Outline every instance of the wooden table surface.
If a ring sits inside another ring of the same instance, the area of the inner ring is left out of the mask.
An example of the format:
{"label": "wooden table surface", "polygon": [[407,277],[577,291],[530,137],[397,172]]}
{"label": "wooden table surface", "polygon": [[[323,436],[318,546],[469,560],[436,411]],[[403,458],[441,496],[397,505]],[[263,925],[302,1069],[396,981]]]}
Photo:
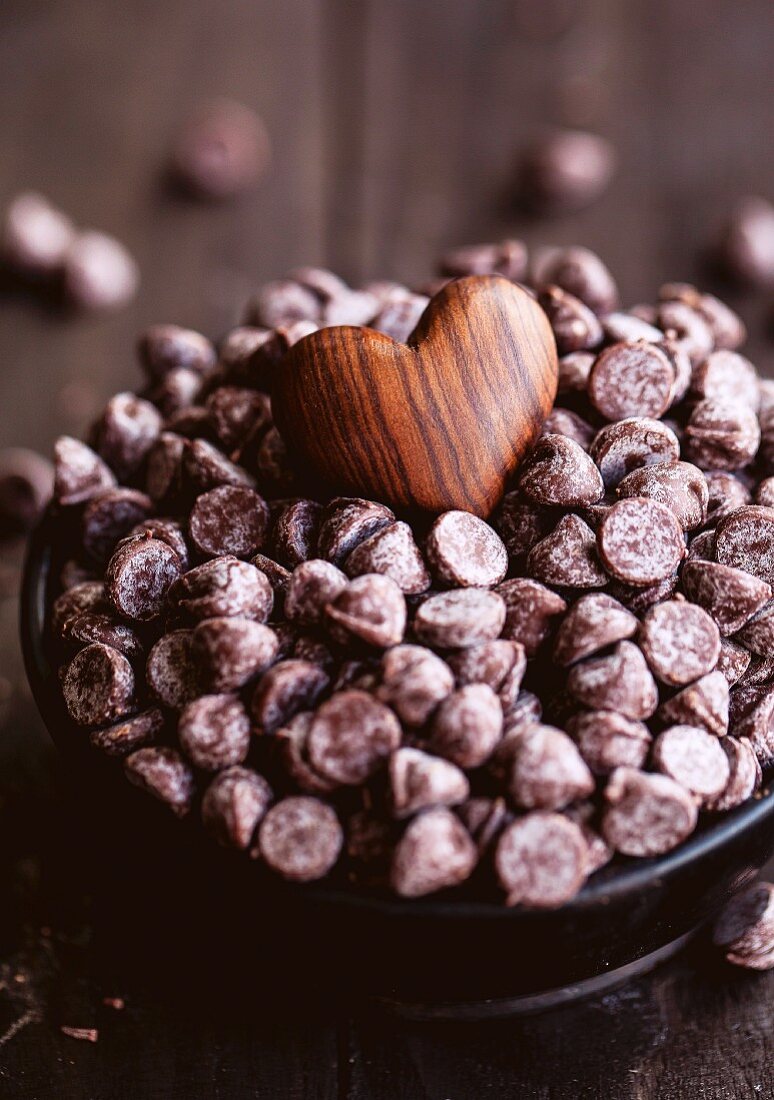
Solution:
{"label": "wooden table surface", "polygon": [[[22,188],[41,189],[81,223],[113,232],[130,246],[142,269],[143,287],[133,306],[116,315],[74,321],[6,288],[0,301],[0,443],[48,448],[59,431],[79,433],[108,394],[134,383],[133,340],[143,325],[160,320],[188,324],[216,336],[235,320],[251,287],[302,262],[327,264],[354,281],[374,277],[423,278],[441,247],[520,234],[530,243],[576,242],[598,249],[617,273],[625,301],[646,299],[664,279],[704,278],[701,254],[732,199],[753,191],[774,197],[774,143],[771,139],[774,9],[768,0],[395,0],[6,0],[0,8],[0,201]],[[774,976],[731,973],[715,963],[702,942],[653,975],[602,998],[542,1016],[476,1027],[431,1027],[397,1022],[331,988],[286,991],[238,962],[252,955],[250,939],[217,966],[195,920],[170,943],[163,899],[137,892],[130,873],[96,871],[89,844],[103,824],[74,812],[60,769],[25,687],[15,636],[20,547],[6,547],[0,560],[0,1097],[305,1099],[476,1100],[487,1098],[730,1098],[774,1095],[771,1028]],[[161,184],[164,154],[177,122],[200,100],[225,93],[259,108],[274,137],[274,167],[255,193],[234,205],[211,208],[174,199]],[[606,200],[577,215],[554,221],[524,221],[510,202],[516,150],[538,127],[555,123],[588,126],[611,136],[620,152],[621,168]],[[774,374],[774,345],[764,331],[769,301],[734,297],[751,327],[751,355],[765,373]],[[78,1041],[61,1033],[60,1025],[99,1028],[99,1042]],[[125,999],[123,1011],[102,1003],[104,997]]]}

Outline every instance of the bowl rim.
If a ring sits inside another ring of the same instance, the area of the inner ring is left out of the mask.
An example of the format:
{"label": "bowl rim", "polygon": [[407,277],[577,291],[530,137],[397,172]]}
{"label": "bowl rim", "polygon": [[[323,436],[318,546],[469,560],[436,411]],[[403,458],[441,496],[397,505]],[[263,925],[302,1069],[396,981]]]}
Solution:
{"label": "bowl rim", "polygon": [[[324,883],[295,884],[276,879],[276,886],[285,893],[331,905],[376,911],[392,918],[443,918],[511,920],[540,917],[567,917],[609,904],[621,896],[659,886],[676,875],[689,863],[716,852],[774,815],[774,788],[765,783],[757,793],[740,806],[708,821],[675,849],[659,857],[629,860],[610,868],[610,874],[592,875],[575,897],[557,909],[544,910],[513,907],[487,900],[455,899],[449,896],[410,899],[394,897],[377,892],[351,890]],[[49,736],[63,756],[72,755],[75,745],[66,746],[64,732],[72,729],[55,672],[48,659],[45,632],[57,510],[50,505],[28,539],[20,592],[19,621],[22,654],[31,692]],[[92,751],[84,740],[83,750]],[[53,731],[59,727],[63,734],[59,736]]]}

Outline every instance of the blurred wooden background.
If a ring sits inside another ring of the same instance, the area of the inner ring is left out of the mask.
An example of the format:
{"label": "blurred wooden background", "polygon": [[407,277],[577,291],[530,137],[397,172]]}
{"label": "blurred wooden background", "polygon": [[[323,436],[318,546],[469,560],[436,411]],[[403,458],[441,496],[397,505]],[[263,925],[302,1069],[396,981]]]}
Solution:
{"label": "blurred wooden background", "polygon": [[[81,432],[104,397],[134,382],[133,346],[136,333],[151,321],[178,321],[216,336],[237,318],[251,287],[300,263],[325,263],[354,281],[385,276],[410,281],[425,277],[441,247],[520,234],[530,243],[578,242],[599,250],[617,276],[626,302],[647,298],[664,279],[698,278],[705,285],[701,254],[734,198],[753,192],[774,197],[773,86],[774,8],[768,0],[371,0],[5,0],[0,7],[0,203],[26,187],[42,191],[80,223],[116,234],[142,266],[142,291],[129,309],[109,317],[67,318],[7,289],[0,300],[0,443],[48,448],[59,431]],[[234,1019],[204,998],[180,1004],[138,969],[127,974],[115,936],[97,955],[78,841],[61,809],[57,768],[24,687],[16,645],[14,590],[19,548],[0,559],[0,1095],[10,1097],[270,1097],[470,1100],[486,1097],[721,1098],[774,1095],[770,1034],[774,978],[708,973],[700,951],[617,995],[551,1016],[451,1034],[402,1025],[320,1002],[312,1015],[266,1012],[267,992],[259,990],[251,1017]],[[162,172],[170,137],[191,108],[212,95],[229,95],[259,110],[273,135],[274,165],[255,193],[233,205],[211,207],[175,199],[162,186]],[[556,123],[596,129],[616,142],[621,168],[605,200],[578,215],[551,221],[525,220],[511,203],[515,159],[521,144],[543,126]],[[763,329],[770,302],[751,296],[734,299],[752,328],[751,355],[766,374],[774,368],[774,347]],[[58,1025],[98,1023],[102,1033],[96,1046],[62,1037]],[[99,1007],[102,994],[127,995],[125,1014]]]}

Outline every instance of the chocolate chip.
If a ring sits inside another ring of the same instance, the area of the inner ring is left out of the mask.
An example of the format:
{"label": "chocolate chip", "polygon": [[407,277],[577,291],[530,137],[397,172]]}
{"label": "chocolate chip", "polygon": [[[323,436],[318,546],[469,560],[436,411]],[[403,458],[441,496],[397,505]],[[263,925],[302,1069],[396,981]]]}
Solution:
{"label": "chocolate chip", "polygon": [[330,601],[326,609],[326,622],[332,637],[342,645],[353,639],[378,648],[386,648],[401,642],[405,633],[407,613],[405,599],[399,587],[390,577],[377,574],[368,574],[354,579]]}
{"label": "chocolate chip", "polygon": [[594,202],[606,189],[615,171],[617,158],[612,144],[602,136],[581,130],[561,129],[548,133],[537,140],[524,152],[520,170],[522,199],[532,208],[545,213],[563,213],[578,210]]}
{"label": "chocolate chip", "polygon": [[723,230],[718,247],[718,257],[727,274],[740,283],[764,289],[774,284],[774,207],[765,199],[753,196],[740,200],[732,211]]}
{"label": "chocolate chip", "polygon": [[319,774],[343,785],[360,785],[380,769],[390,755],[400,746],[402,733],[398,721],[392,711],[365,692],[357,690],[345,690],[338,693],[319,707],[314,716],[308,735],[308,750],[310,763]]}
{"label": "chocolate chip", "polygon": [[119,621],[112,615],[86,611],[69,619],[63,631],[63,638],[77,650],[96,641],[112,648],[123,654],[134,668],[144,665],[145,656],[143,646],[136,632],[128,625]]}
{"label": "chocolate chip", "polygon": [[719,563],[741,569],[768,583],[774,583],[774,511],[758,505],[749,505],[741,508],[720,520],[716,529],[715,552],[716,558]]}
{"label": "chocolate chip", "polygon": [[68,300],[78,309],[98,311],[115,309],[125,306],[135,296],[139,283],[139,272],[136,264],[127,250],[118,240],[106,234],[94,231],[88,231],[76,235],[69,245],[64,256],[63,269],[63,286]]}
{"label": "chocolate chip", "polygon": [[648,586],[627,585],[617,581],[612,581],[608,589],[609,594],[616,599],[635,615],[643,615],[653,606],[673,596],[677,590],[679,582],[679,574],[675,572],[661,581]]}
{"label": "chocolate chip", "polygon": [[317,665],[305,660],[289,659],[280,661],[263,673],[256,686],[251,699],[251,713],[260,733],[271,734],[284,725],[296,714],[313,706],[329,686],[329,678],[325,671]]}
{"label": "chocolate chip", "polygon": [[589,376],[588,395],[596,410],[609,421],[616,421],[633,417],[659,418],[671,404],[675,375],[674,368],[664,350],[654,344],[638,341],[613,344],[598,355]]}
{"label": "chocolate chip", "polygon": [[694,830],[697,822],[697,809],[695,801],[689,792],[668,776],[645,773],[632,768],[625,767],[614,770],[604,791],[607,805],[602,821],[602,835],[615,850],[625,855],[640,857],[650,857],[664,854],[678,845]]}
{"label": "chocolate chip", "polygon": [[48,278],[59,273],[75,235],[73,223],[41,195],[34,192],[23,192],[13,198],[4,215],[1,246],[3,260],[10,268],[28,278]]}
{"label": "chocolate chip", "polygon": [[566,733],[551,726],[534,724],[526,728],[518,735],[509,738],[498,761],[500,767],[505,767],[505,782],[515,805],[523,809],[559,809],[578,799],[588,795],[594,790],[594,780],[577,747]]}
{"label": "chocolate chip", "polygon": [[487,588],[497,584],[505,575],[508,564],[507,552],[502,541],[493,529],[482,520],[468,512],[460,511],[449,511],[438,517],[433,524],[427,539],[426,549],[430,565],[439,579],[450,586]]}
{"label": "chocolate chip", "polygon": [[615,711],[628,718],[635,720],[647,719],[655,712],[658,702],[658,690],[642,652],[636,645],[628,641],[620,641],[610,654],[586,659],[572,667],[568,676],[568,689],[579,702],[592,709]]}
{"label": "chocolate chip", "polygon": [[685,563],[682,573],[682,582],[685,593],[691,601],[700,605],[713,618],[722,634],[729,635],[741,630],[766,604],[771,599],[772,590],[769,584],[744,570],[709,561],[694,560]]}
{"label": "chocolate chip", "polygon": [[126,480],[137,470],[162,429],[162,418],[158,411],[148,402],[129,393],[120,393],[111,398],[91,432],[91,440],[96,451],[111,468],[120,480]]}
{"label": "chocolate chip", "polygon": [[202,377],[194,371],[181,368],[170,371],[163,379],[144,394],[152,401],[164,418],[169,418],[192,409],[202,390]]}
{"label": "chocolate chip", "polygon": [[57,502],[65,506],[79,504],[115,486],[116,482],[115,476],[106,464],[88,447],[79,441],[67,436],[62,436],[57,440],[54,450],[55,458],[54,497]]}
{"label": "chocolate chip", "polygon": [[149,380],[158,382],[172,371],[182,369],[194,372],[199,375],[209,374],[215,367],[217,359],[214,347],[210,341],[200,333],[173,324],[156,324],[145,330],[140,337],[138,343],[138,354],[141,365]]}
{"label": "chocolate chip", "polygon": [[469,796],[469,785],[463,771],[448,761],[414,748],[404,747],[393,753],[389,763],[390,789],[393,814],[400,819],[437,806],[454,806],[464,801]]}
{"label": "chocolate chip", "polygon": [[425,600],[417,610],[414,620],[414,630],[419,640],[442,649],[465,648],[499,636],[505,620],[505,603],[501,596],[490,591],[475,589],[460,589],[434,595]]}
{"label": "chocolate chip", "polygon": [[498,698],[492,688],[482,682],[461,687],[442,701],[433,718],[428,744],[434,752],[465,769],[472,769],[480,766],[492,755],[502,735],[503,720],[502,707]]}
{"label": "chocolate chip", "polygon": [[391,578],[405,595],[418,595],[430,587],[431,579],[409,525],[401,521],[382,528],[364,540],[349,554],[344,563],[344,569],[350,577],[371,573],[384,575]]}
{"label": "chocolate chip", "polygon": [[[708,471],[704,474],[709,492],[707,523],[716,523],[724,516],[729,514],[738,508],[750,503],[751,495],[748,489],[738,477],[726,471]],[[764,500],[756,499],[756,503],[765,504]]]}
{"label": "chocolate chip", "polygon": [[572,717],[567,724],[567,730],[573,737],[585,762],[595,775],[607,775],[618,766],[643,767],[650,749],[651,736],[646,725],[639,721],[634,721],[612,711],[595,710],[583,712]]}
{"label": "chocolate chip", "polygon": [[514,821],[504,829],[497,844],[495,865],[499,880],[507,895],[506,904],[511,905],[521,904],[529,908],[551,909],[560,907],[576,895],[586,878],[588,862],[588,847],[580,827],[567,817],[556,813],[532,812]]}
{"label": "chocolate chip", "polygon": [[465,828],[449,809],[437,808],[422,813],[410,822],[394,850],[391,871],[391,886],[402,897],[419,897],[460,884],[470,877],[476,865],[478,857],[475,845]]}
{"label": "chocolate chip", "polygon": [[227,459],[214,445],[203,439],[194,439],[185,445],[182,462],[184,472],[196,492],[204,492],[224,485],[253,488],[256,481],[246,470]]}
{"label": "chocolate chip", "polygon": [[261,496],[249,488],[227,485],[222,485],[198,496],[189,517],[189,535],[194,546],[204,556],[232,555],[238,557],[250,557],[262,546],[268,526],[269,512],[266,503]]}
{"label": "chocolate chip", "polygon": [[699,365],[714,349],[714,341],[711,328],[700,312],[684,302],[672,300],[661,303],[658,309],[658,325],[678,347],[686,353],[694,366]]}
{"label": "chocolate chip", "polygon": [[554,618],[566,610],[567,604],[559,595],[538,582],[524,578],[514,578],[501,582],[496,591],[505,603],[505,621],[502,628],[503,638],[522,643],[528,657],[533,657],[551,632]]}
{"label": "chocolate chip", "polygon": [[640,630],[639,643],[651,669],[661,682],[674,686],[685,685],[712,671],[718,660],[720,649],[720,639],[717,625],[702,608],[682,600],[668,600],[650,609],[644,619]]}
{"label": "chocolate chip", "polygon": [[699,402],[693,409],[685,430],[685,449],[687,457],[702,469],[736,470],[745,466],[753,460],[760,444],[761,434],[757,417],[753,411],[739,404],[728,405],[725,401],[707,399]]}
{"label": "chocolate chip", "polygon": [[119,613],[133,621],[146,622],[157,618],[163,608],[169,588],[183,574],[179,556],[167,543],[155,538],[139,536],[126,542],[118,548],[109,561],[105,576],[106,592],[112,604]]}
{"label": "chocolate chip", "polygon": [[146,682],[153,695],[163,704],[171,709],[180,710],[199,693],[198,671],[192,654],[192,632],[188,630],[176,630],[163,635],[155,644],[149,653],[146,668]]}
{"label": "chocolate chip", "polygon": [[549,533],[553,526],[553,514],[546,508],[525,501],[517,490],[506,494],[498,510],[493,518],[493,524],[503,540],[513,567],[521,568],[530,549],[545,535]]}
{"label": "chocolate chip", "polygon": [[513,281],[523,282],[527,274],[527,248],[521,240],[506,240],[493,244],[468,245],[445,252],[438,264],[438,270],[440,274],[454,278],[463,276],[500,274]]}
{"label": "chocolate chip", "polygon": [[605,337],[609,343],[627,343],[643,341],[650,343],[660,343],[663,338],[663,333],[652,324],[630,312],[610,312],[601,318]]}
{"label": "chocolate chip", "polygon": [[313,625],[322,621],[325,609],[346,587],[348,583],[347,577],[337,567],[326,561],[320,560],[311,560],[302,563],[294,570],[288,583],[285,599],[285,614],[289,620],[306,625]]}
{"label": "chocolate chip", "polygon": [[700,678],[662,704],[658,713],[659,719],[666,724],[695,726],[704,729],[719,738],[727,734],[729,722],[729,684],[721,671],[715,671]]}
{"label": "chocolate chip", "polygon": [[549,320],[556,342],[559,354],[563,356],[573,352],[596,348],[602,342],[603,332],[600,322],[594,313],[579,299],[556,286],[545,286],[539,293],[538,300]]}
{"label": "chocolate chip", "polygon": [[718,659],[717,670],[722,673],[730,686],[734,686],[744,675],[751,661],[751,655],[742,647],[726,638],[721,638],[721,651]]}
{"label": "chocolate chip", "polygon": [[704,476],[698,468],[689,463],[677,461],[668,461],[634,470],[618,484],[617,494],[623,498],[640,497],[658,501],[671,509],[684,530],[692,530],[704,523],[707,515],[709,492]]}
{"label": "chocolate chip", "polygon": [[134,702],[135,678],[130,664],[126,657],[111,647],[100,643],[93,643],[80,651],[67,666],[62,686],[65,703],[70,716],[78,725],[91,727],[104,725],[130,713]]}
{"label": "chocolate chip", "polygon": [[182,492],[183,469],[183,455],[186,441],[180,436],[171,432],[162,432],[150,449],[146,457],[145,486],[147,494],[156,504],[176,502]]}
{"label": "chocolate chip", "polygon": [[693,395],[700,400],[706,399],[718,404],[726,406],[739,403],[757,412],[760,403],[760,393],[757,373],[752,363],[738,353],[727,350],[718,350],[713,352],[693,370],[691,390]]}
{"label": "chocolate chip", "polygon": [[564,666],[568,666],[607,647],[634,635],[638,626],[637,619],[616,600],[607,594],[584,595],[570,607],[557,632],[553,652],[555,663]]}
{"label": "chocolate chip", "polygon": [[519,489],[531,501],[537,504],[570,507],[592,504],[601,499],[604,493],[604,486],[599,471],[590,458],[576,442],[564,436],[548,435],[541,438],[523,463],[519,472]]}
{"label": "chocolate chip", "polygon": [[89,499],[82,517],[82,544],[89,557],[96,562],[103,564],[109,560],[118,541],[127,534],[133,527],[147,518],[152,510],[152,503],[146,495],[135,490],[124,488],[106,489],[100,494]]}
{"label": "chocolate chip", "polygon": [[727,758],[729,766],[729,778],[724,790],[717,796],[706,801],[704,809],[714,812],[723,812],[736,807],[752,796],[760,783],[761,769],[750,743],[747,738],[723,737],[719,742]]}
{"label": "chocolate chip", "polygon": [[718,738],[702,729],[687,725],[674,725],[662,732],[655,740],[653,750],[653,763],[658,771],[669,776],[697,797],[700,802],[713,799],[725,790],[730,774],[729,763]]}
{"label": "chocolate chip", "polygon": [[766,882],[755,882],[729,900],[713,927],[713,943],[724,951],[728,962],[746,969],[759,970],[768,970],[774,967],[774,886]]}
{"label": "chocolate chip", "polygon": [[548,249],[543,255],[539,255],[533,264],[535,284],[539,287],[552,284],[575,296],[597,314],[606,314],[615,308],[618,302],[618,290],[612,275],[599,256],[587,248],[579,247]]}
{"label": "chocolate chip", "polygon": [[579,351],[566,354],[559,359],[558,390],[559,394],[578,393],[585,393],[591,368],[595,360],[595,356],[592,352]]}
{"label": "chocolate chip", "polygon": [[370,321],[368,326],[378,330],[398,342],[406,342],[416,327],[430,300],[426,295],[412,293],[404,289],[396,290],[382,302],[378,311]]}
{"label": "chocolate chip", "polygon": [[78,617],[84,612],[94,612],[103,613],[109,610],[104,585],[101,581],[94,580],[83,582],[65,591],[54,601],[50,613],[49,622],[51,631],[54,636],[61,638],[65,636],[68,624],[72,620]]}
{"label": "chocolate chip", "polygon": [[454,673],[458,687],[463,687],[472,684],[487,684],[499,697],[503,708],[506,712],[516,703],[527,666],[525,649],[518,641],[494,640],[458,652],[449,656],[449,665]]}
{"label": "chocolate chip", "polygon": [[192,569],[177,581],[169,591],[169,600],[189,621],[197,622],[208,618],[241,616],[264,622],[269,618],[273,603],[273,592],[267,577],[254,566],[232,557],[220,557]]}
{"label": "chocolate chip", "polygon": [[254,390],[233,386],[225,385],[219,387],[210,394],[205,403],[212,427],[212,433],[215,440],[224,451],[230,453],[240,448],[250,439],[260,433],[271,425],[271,410],[270,401],[267,395]]}
{"label": "chocolate chip", "polygon": [[367,538],[394,521],[395,517],[390,509],[379,503],[358,498],[346,498],[340,497],[332,500],[324,509],[318,539],[318,552],[321,557],[340,566],[357,546]]}
{"label": "chocolate chip", "polygon": [[736,634],[735,639],[747,649],[757,656],[768,658],[774,653],[774,605],[769,604],[760,611]]}
{"label": "chocolate chip", "polygon": [[223,692],[236,691],[269,667],[278,655],[279,645],[276,635],[271,629],[250,619],[240,618],[212,618],[199,623],[193,632],[192,651],[203,685],[212,692]]}
{"label": "chocolate chip", "polygon": [[603,427],[596,435],[589,450],[589,454],[601,473],[606,489],[614,489],[631,471],[661,463],[674,463],[679,459],[680,447],[677,437],[663,422],[645,417],[631,417]]}
{"label": "chocolate chip", "polygon": [[269,810],[261,823],[258,834],[260,855],[267,864],[284,878],[299,882],[313,881],[322,878],[330,872],[337,861],[343,844],[343,833],[333,808],[316,798],[305,796],[293,796],[284,799]]}
{"label": "chocolate chip", "polygon": [[317,502],[301,499],[290,502],[281,509],[275,521],[272,539],[273,550],[278,561],[291,569],[315,556],[315,551],[322,508]]}
{"label": "chocolate chip", "polygon": [[32,451],[22,448],[8,448],[0,451],[0,534],[14,534],[27,531],[33,527],[40,517],[52,494],[54,475],[53,467],[46,459]]}
{"label": "chocolate chip", "polygon": [[195,793],[195,781],[192,771],[177,751],[171,748],[150,746],[138,750],[127,757],[124,762],[125,773],[130,782],[139,787],[163,803],[178,817],[183,817],[190,811]]}
{"label": "chocolate chip", "polygon": [[595,533],[578,515],[568,514],[561,519],[552,533],[535,545],[530,552],[527,561],[527,570],[532,577],[546,584],[580,589],[604,587],[609,579],[599,563]]}
{"label": "chocolate chip", "polygon": [[388,649],[381,659],[381,677],[376,692],[377,697],[393,709],[405,725],[415,728],[423,726],[438,706],[454,689],[454,679],[451,669],[441,658],[425,647],[405,644]]}
{"label": "chocolate chip", "polygon": [[176,181],[194,196],[211,200],[226,200],[249,190],[266,168],[270,157],[269,139],[264,123],[253,110],[237,102],[226,99],[216,99],[200,107],[191,115],[177,134],[172,151],[170,166]]}
{"label": "chocolate chip", "polygon": [[182,750],[195,766],[205,771],[217,771],[243,762],[247,754],[250,742],[250,720],[241,702],[236,696],[227,694],[203,695],[188,703],[181,712],[178,723],[178,737]]}
{"label": "chocolate chip", "polygon": [[292,716],[275,734],[275,738],[280,747],[281,758],[289,777],[298,788],[307,794],[326,794],[335,789],[336,784],[318,773],[312,767],[308,757],[308,736],[314,714],[309,711],[302,711]]}
{"label": "chocolate chip", "polygon": [[618,501],[602,519],[597,534],[597,543],[601,561],[605,569],[619,580],[627,584],[646,586],[665,579],[674,573],[685,554],[685,549],[681,527],[675,515],[668,506],[651,499],[630,498]]}
{"label": "chocolate chip", "polygon": [[258,825],[267,812],[272,800],[272,791],[265,778],[249,768],[235,766],[226,769],[212,779],[204,794],[202,801],[202,817],[205,827],[215,838],[220,845],[245,851],[250,847]]}
{"label": "chocolate chip", "polygon": [[735,736],[748,738],[758,760],[765,768],[774,758],[774,690],[769,686],[761,686],[753,684],[744,684],[734,688],[730,696],[730,726]]}
{"label": "chocolate chip", "polygon": [[541,435],[562,435],[574,441],[584,450],[588,450],[594,435],[594,428],[578,414],[571,410],[559,408],[554,408],[545,419]]}
{"label": "chocolate chip", "polygon": [[92,747],[99,750],[112,757],[123,757],[138,749],[155,743],[164,728],[165,720],[162,711],[157,708],[152,708],[138,714],[124,719],[114,724],[92,731],[90,735],[90,743]]}
{"label": "chocolate chip", "polygon": [[669,283],[659,289],[659,298],[663,301],[681,301],[699,313],[711,331],[716,348],[733,350],[742,345],[747,335],[744,324],[735,312],[713,295],[702,292],[690,284],[680,283]]}

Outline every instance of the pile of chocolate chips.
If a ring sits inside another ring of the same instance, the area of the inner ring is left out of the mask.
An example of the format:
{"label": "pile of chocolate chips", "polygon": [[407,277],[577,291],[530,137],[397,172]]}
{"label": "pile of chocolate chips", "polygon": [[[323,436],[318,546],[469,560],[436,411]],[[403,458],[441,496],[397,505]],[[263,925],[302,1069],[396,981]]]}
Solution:
{"label": "pile of chocolate chips", "polygon": [[685,841],[700,820],[729,810],[755,795],[774,748],[774,477],[774,389],[738,351],[746,336],[739,318],[719,300],[684,283],[663,286],[656,303],[621,311],[614,279],[598,257],[584,248],[551,249],[530,258],[520,241],[459,250],[443,259],[431,291],[452,275],[498,272],[533,289],[551,320],[560,354],[559,395],[542,434],[489,523],[458,510],[411,525],[379,501],[308,496],[272,422],[269,390],[287,347],[319,326],[365,323],[405,340],[428,302],[427,296],[388,282],[353,290],[328,271],[308,268],[262,288],[218,349],[200,334],[168,325],[153,326],[139,341],[145,390],[112,397],[85,444],[65,437],[56,446],[55,506],[64,530],[78,531],[50,615],[67,711],[96,749],[120,760],[128,778],[180,815],[195,815],[220,843],[242,850],[288,880],[307,882],[332,874],[358,888],[386,888],[410,898],[453,887],[531,907],[559,907],[613,857],[656,857]]}

